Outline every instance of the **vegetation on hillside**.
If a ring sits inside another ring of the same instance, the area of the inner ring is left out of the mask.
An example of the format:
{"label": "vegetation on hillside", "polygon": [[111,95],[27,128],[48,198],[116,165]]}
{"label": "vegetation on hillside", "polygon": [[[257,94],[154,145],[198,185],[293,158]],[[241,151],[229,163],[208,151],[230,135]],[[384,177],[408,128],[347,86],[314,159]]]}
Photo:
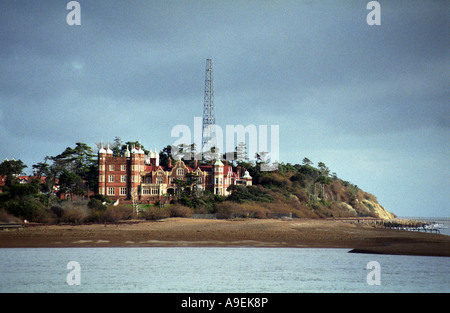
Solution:
{"label": "vegetation on hillside", "polygon": [[[0,165],[0,177],[5,177],[5,183],[0,194],[0,222],[22,219],[38,222],[55,223],[103,223],[136,218],[153,220],[168,217],[187,217],[193,214],[215,214],[219,218],[268,218],[284,216],[293,216],[301,218],[348,217],[380,217],[380,210],[385,212],[375,197],[352,184],[337,177],[323,162],[319,162],[316,168],[311,160],[304,158],[301,164],[279,163],[277,171],[269,172],[261,171],[261,162],[235,161],[231,164],[236,172],[236,166],[244,167],[253,178],[253,186],[230,185],[231,195],[227,197],[212,194],[205,190],[202,194],[197,191],[191,192],[180,182],[177,197],[173,198],[170,204],[162,205],[158,202],[153,205],[141,205],[137,208],[122,204],[115,206],[106,197],[99,195],[88,197],[89,191],[97,190],[98,167],[96,155],[91,147],[83,143],[76,143],[74,148],[68,147],[58,156],[49,156],[33,166],[37,179],[28,184],[20,184],[17,178],[27,166],[21,160],[3,161]],[[123,144],[117,136],[111,148],[116,156],[122,155],[131,144],[145,149],[139,142],[130,141]],[[161,162],[163,166],[172,156],[169,145],[160,152]],[[51,192],[57,181],[60,186],[60,191],[68,195],[68,199],[61,200]],[[41,176],[47,177],[44,183],[39,180]],[[190,154],[196,147],[190,147]]]}

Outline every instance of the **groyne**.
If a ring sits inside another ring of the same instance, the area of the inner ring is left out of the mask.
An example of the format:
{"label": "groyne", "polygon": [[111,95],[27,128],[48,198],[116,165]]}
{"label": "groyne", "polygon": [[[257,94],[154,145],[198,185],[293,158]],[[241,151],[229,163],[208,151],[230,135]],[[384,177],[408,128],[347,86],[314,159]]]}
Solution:
{"label": "groyne", "polygon": [[356,218],[337,218],[333,220],[335,220],[348,223],[372,226],[378,228],[392,229],[412,231],[420,231],[429,232],[440,233],[439,228],[436,223],[432,222],[428,222],[416,220],[400,219],[391,219],[369,218]]}

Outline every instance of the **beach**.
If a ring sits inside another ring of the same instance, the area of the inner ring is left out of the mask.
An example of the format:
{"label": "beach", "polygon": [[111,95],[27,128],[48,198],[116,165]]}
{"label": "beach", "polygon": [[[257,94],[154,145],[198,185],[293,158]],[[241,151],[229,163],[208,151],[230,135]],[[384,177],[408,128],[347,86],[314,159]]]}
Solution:
{"label": "beach", "polygon": [[303,248],[346,248],[359,253],[435,256],[450,256],[450,236],[440,234],[378,228],[367,225],[355,224],[333,220],[309,219],[250,219],[228,220],[179,218],[169,218],[158,221],[127,221],[115,224],[63,225],[31,225],[21,228],[0,231],[0,248],[75,247],[280,247]]}

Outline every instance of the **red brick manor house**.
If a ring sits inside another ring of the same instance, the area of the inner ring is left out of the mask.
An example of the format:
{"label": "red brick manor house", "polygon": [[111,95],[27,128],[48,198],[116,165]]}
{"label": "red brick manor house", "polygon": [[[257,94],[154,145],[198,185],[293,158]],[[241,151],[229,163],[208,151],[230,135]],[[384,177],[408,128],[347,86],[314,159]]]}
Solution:
{"label": "red brick manor house", "polygon": [[173,163],[170,158],[168,166],[163,167],[159,163],[159,155],[156,151],[145,154],[142,149],[132,147],[131,152],[128,147],[123,156],[113,156],[113,152],[110,148],[104,149],[102,145],[98,153],[99,177],[98,176],[99,193],[111,199],[134,200],[148,203],[175,195],[180,188],[196,189],[200,191],[207,190],[214,194],[227,196],[230,192],[226,189],[231,185],[252,185],[252,178],[244,168],[238,167],[235,173],[225,160],[225,166],[220,159],[211,161],[210,165],[199,165],[196,159],[189,167],[182,159]]}

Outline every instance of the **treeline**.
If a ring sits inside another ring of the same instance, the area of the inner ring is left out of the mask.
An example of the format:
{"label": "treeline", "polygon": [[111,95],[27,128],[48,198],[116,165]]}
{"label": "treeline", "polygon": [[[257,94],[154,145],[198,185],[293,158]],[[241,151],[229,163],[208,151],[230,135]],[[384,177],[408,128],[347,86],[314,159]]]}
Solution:
{"label": "treeline", "polygon": [[21,160],[9,160],[5,159],[0,165],[0,176],[3,180],[0,196],[0,215],[5,219],[13,220],[12,216],[19,218],[23,220],[45,222],[54,220],[55,213],[50,210],[53,204],[61,202],[58,196],[60,193],[69,195],[70,200],[75,195],[82,197],[87,195],[92,190],[96,190],[98,174],[98,170],[96,156],[93,152],[92,148],[83,143],[77,143],[74,148],[67,147],[61,154],[54,156],[47,156],[43,161],[32,166],[34,175],[31,176],[32,180],[27,183],[20,183],[20,177],[28,166],[24,164]]}
{"label": "treeline", "polygon": [[[106,197],[99,195],[92,196],[87,201],[87,195],[97,191],[98,177],[98,167],[96,150],[84,143],[76,143],[74,148],[68,147],[58,155],[45,157],[43,161],[32,166],[36,178],[28,184],[20,184],[17,177],[28,167],[19,160],[4,160],[0,165],[0,176],[5,180],[0,195],[0,221],[26,219],[30,221],[52,223],[117,222],[118,220],[135,218],[154,219],[175,216],[190,216],[195,213],[216,214],[218,218],[265,218],[284,215],[309,218],[369,216],[378,217],[372,204],[378,202],[374,196],[363,191],[355,185],[341,179],[322,162],[318,162],[316,168],[311,160],[304,158],[301,164],[279,163],[277,171],[267,172],[261,170],[262,160],[251,161],[239,160],[230,163],[235,171],[238,166],[245,168],[253,178],[253,186],[230,185],[231,195],[227,197],[212,194],[208,191],[199,192],[183,185],[183,180],[177,183],[177,196],[165,207],[158,202],[154,205],[141,205],[135,209],[130,205],[122,205],[114,206]],[[122,142],[118,136],[110,146],[115,156],[123,155],[127,147],[136,146],[148,152],[138,141]],[[170,145],[159,151],[161,165],[167,165],[169,158],[173,158]],[[195,153],[195,146],[188,149],[182,147],[176,152]],[[246,147],[236,147],[235,153],[241,153]],[[56,195],[62,194],[69,196],[63,201]],[[188,157],[187,164],[192,161],[194,157]],[[103,144],[98,143],[97,149]],[[60,190],[54,190],[57,185]]]}
{"label": "treeline", "polygon": [[253,186],[232,185],[228,188],[233,192],[227,197],[215,196],[215,201],[211,201],[211,195],[207,196],[210,201],[204,201],[202,197],[192,197],[187,190],[176,202],[187,206],[201,213],[216,213],[218,217],[225,218],[241,217],[264,218],[283,215],[304,218],[347,217],[379,217],[372,203],[377,203],[376,197],[364,191],[347,181],[338,178],[335,172],[331,173],[329,169],[323,162],[319,162],[317,168],[308,158],[304,158],[301,164],[279,163],[278,170],[270,172],[261,171],[262,162],[236,162],[236,166],[244,167],[253,178]]}
{"label": "treeline", "polygon": [[[87,202],[88,195],[98,192],[98,167],[97,150],[84,143],[79,142],[73,147],[68,147],[57,156],[46,156],[42,162],[32,165],[33,174],[30,183],[20,183],[19,178],[28,166],[20,160],[4,160],[0,165],[0,177],[4,181],[0,189],[0,219],[17,221],[22,220],[41,222],[77,222],[111,220],[116,220],[115,216],[127,217],[126,208],[115,208],[107,212],[107,206],[110,201],[100,195],[95,195]],[[116,156],[124,153],[128,147],[139,147],[148,152],[138,141],[129,141],[124,143],[117,136],[111,144],[104,145],[110,147]],[[103,144],[98,143],[97,149]],[[102,205],[97,205],[99,200]]]}

